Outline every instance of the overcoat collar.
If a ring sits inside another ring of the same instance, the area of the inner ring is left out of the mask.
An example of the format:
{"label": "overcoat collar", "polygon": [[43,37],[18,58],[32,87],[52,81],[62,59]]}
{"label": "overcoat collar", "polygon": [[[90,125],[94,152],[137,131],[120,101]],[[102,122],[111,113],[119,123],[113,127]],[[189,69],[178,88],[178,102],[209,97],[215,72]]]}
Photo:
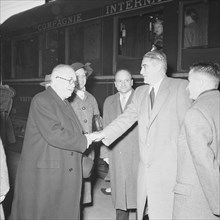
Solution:
{"label": "overcoat collar", "polygon": [[63,101],[51,87],[49,87],[45,90],[47,91],[51,94],[58,104],[63,110],[66,115],[75,123],[76,122],[80,130],[83,130],[79,120],[76,115],[69,102],[70,101],[65,100]]}
{"label": "overcoat collar", "polygon": [[[120,99],[120,95],[119,92],[114,95],[116,95],[116,99],[114,99],[112,104],[113,104],[115,109],[118,109],[116,110],[117,114],[117,115],[121,114],[123,111],[121,107]],[[124,110],[125,110],[130,103],[133,95],[134,93],[134,89],[132,89],[131,95],[129,97]]]}

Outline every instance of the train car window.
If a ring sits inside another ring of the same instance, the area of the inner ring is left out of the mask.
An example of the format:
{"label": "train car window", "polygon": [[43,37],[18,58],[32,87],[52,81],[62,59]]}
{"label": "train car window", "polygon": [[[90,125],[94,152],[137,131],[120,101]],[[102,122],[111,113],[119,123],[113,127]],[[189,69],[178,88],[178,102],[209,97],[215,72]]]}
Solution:
{"label": "train car window", "polygon": [[86,23],[69,28],[69,56],[68,63],[81,62],[90,62],[92,65],[93,70],[94,68],[94,74],[96,75],[100,75],[101,69],[101,58],[100,54],[101,48],[101,25],[100,21],[94,21],[92,22]]}
{"label": "train car window", "polygon": [[11,78],[20,79],[38,78],[38,71],[39,59],[38,55],[39,55],[38,51],[39,47],[38,37],[33,36],[26,39],[19,40],[15,40],[14,42],[13,53],[13,66],[12,71]]}
{"label": "train car window", "polygon": [[162,49],[163,45],[163,19],[162,12],[157,12],[157,13],[141,15],[125,18],[119,20],[119,41],[118,39],[119,47],[118,54],[124,56],[137,58],[138,57],[142,57],[145,52],[155,48],[151,47],[157,47],[157,49]]}
{"label": "train car window", "polygon": [[191,64],[200,60],[210,60],[214,62],[219,62],[220,56],[219,50],[220,44],[220,12],[220,4],[219,0],[214,0],[210,1],[206,0],[200,1],[192,1],[185,3],[180,4],[180,23],[181,21],[180,27],[181,29],[179,33],[182,33],[179,47],[180,51],[179,56],[179,63],[178,67],[179,71],[183,71],[188,70],[188,68]]}
{"label": "train car window", "polygon": [[207,4],[201,3],[197,3],[199,4],[191,5],[186,5],[184,8],[184,16],[183,20],[184,20],[183,41],[183,47],[185,48],[202,46],[206,46],[208,42],[208,35],[207,37],[208,31],[208,9]]}
{"label": "train car window", "polygon": [[[118,58],[117,62],[118,66],[117,68],[121,68],[126,67],[132,70],[134,69],[139,69],[140,63],[134,61],[134,60],[141,59],[146,52],[147,51],[156,49],[163,50],[163,15],[162,11],[158,11],[153,13],[143,14],[138,15],[119,19],[118,26]],[[134,62],[131,61],[132,58]]]}

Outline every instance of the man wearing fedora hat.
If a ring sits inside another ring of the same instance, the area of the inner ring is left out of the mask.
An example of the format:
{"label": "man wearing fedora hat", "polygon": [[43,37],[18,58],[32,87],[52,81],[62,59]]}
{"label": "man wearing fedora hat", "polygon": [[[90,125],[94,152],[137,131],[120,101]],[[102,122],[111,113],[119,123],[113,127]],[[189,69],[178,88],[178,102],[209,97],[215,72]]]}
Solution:
{"label": "man wearing fedora hat", "polygon": [[40,83],[40,85],[45,87],[45,89],[49,87],[47,86],[50,86],[51,78],[51,74],[47,74],[49,75],[45,75],[45,77],[44,81]]}
{"label": "man wearing fedora hat", "polygon": [[[77,86],[75,88],[74,92],[70,98],[69,100],[71,105],[79,119],[83,128],[84,133],[91,133],[93,130],[93,117],[96,115],[100,115],[97,102],[94,96],[86,90],[86,86],[87,78],[92,74],[93,70],[90,66],[92,64],[88,63],[85,64],[77,62],[71,65],[71,66],[76,73],[76,75],[78,82]],[[82,202],[85,204],[93,202],[92,201],[91,184],[91,180],[87,179],[84,179],[84,190]],[[90,147],[84,154],[85,155],[94,160],[95,154],[93,148]]]}

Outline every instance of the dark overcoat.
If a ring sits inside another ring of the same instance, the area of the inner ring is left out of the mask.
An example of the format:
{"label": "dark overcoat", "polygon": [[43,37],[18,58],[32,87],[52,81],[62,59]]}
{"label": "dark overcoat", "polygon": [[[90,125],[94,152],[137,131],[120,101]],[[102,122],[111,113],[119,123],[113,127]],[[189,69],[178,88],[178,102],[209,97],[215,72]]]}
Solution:
{"label": "dark overcoat", "polygon": [[79,219],[80,211],[80,201],[82,181],[82,167],[81,163],[82,157],[82,152],[86,150],[87,142],[86,138],[82,133],[82,128],[80,123],[69,103],[62,101],[50,86],[48,89],[36,95],[33,99],[31,103],[26,130],[21,156],[18,167],[16,179],[14,197],[12,207],[11,219],[33,220],[38,219],[44,220],[49,219],[72,219]]}
{"label": "dark overcoat", "polygon": [[[112,198],[115,209],[127,210],[128,209],[135,209],[137,206],[137,176],[139,160],[139,152],[138,137],[137,122],[132,127],[115,142],[110,146],[108,151],[109,159],[109,166],[111,189]],[[103,114],[103,124],[105,128],[109,124],[121,114],[122,112],[120,101],[120,96],[118,92],[106,99],[104,103]],[[125,109],[130,102],[133,95],[133,91],[129,98],[125,107]]]}

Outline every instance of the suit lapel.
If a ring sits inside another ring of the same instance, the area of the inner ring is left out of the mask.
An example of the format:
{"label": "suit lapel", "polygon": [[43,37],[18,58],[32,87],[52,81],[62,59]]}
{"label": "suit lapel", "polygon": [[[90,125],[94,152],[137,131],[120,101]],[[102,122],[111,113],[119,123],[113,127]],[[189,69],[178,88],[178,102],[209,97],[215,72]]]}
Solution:
{"label": "suit lapel", "polygon": [[[150,115],[149,126],[149,128],[157,116],[161,109],[164,104],[165,102],[166,104],[166,100],[169,95],[169,78],[167,77],[165,77],[161,84],[159,89],[158,92],[158,93],[155,100],[154,106]],[[149,97],[149,94],[148,95]]]}
{"label": "suit lapel", "polygon": [[147,88],[145,92],[143,93],[145,93],[141,102],[141,106],[140,104],[141,108],[140,108],[141,110],[140,115],[142,115],[142,117],[141,117],[143,121],[143,123],[147,125],[148,128],[150,116],[150,109],[149,111],[150,106],[149,99],[149,88],[151,87],[147,86]]}
{"label": "suit lapel", "polygon": [[116,95],[116,98],[114,100],[115,107],[116,111],[115,110],[116,116],[115,114],[116,117],[115,118],[122,113],[122,110],[120,100],[120,96],[118,92]]}
{"label": "suit lapel", "polygon": [[125,106],[124,111],[130,103],[132,99],[134,92],[133,88],[132,91]]}

